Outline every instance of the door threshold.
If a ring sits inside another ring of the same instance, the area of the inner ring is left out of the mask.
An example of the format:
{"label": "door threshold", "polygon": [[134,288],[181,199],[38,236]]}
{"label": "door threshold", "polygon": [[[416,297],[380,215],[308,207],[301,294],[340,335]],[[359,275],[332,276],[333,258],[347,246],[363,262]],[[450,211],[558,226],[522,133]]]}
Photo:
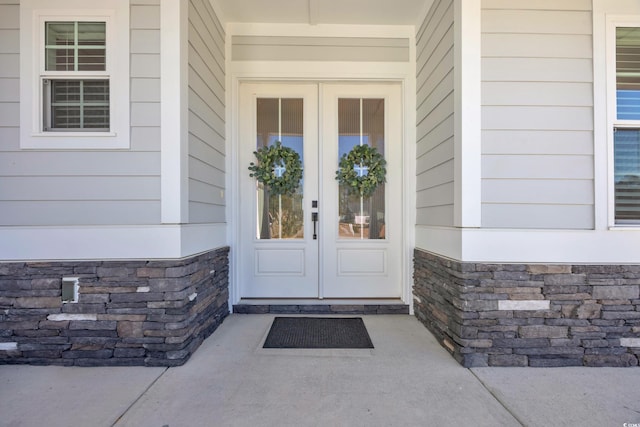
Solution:
{"label": "door threshold", "polygon": [[233,312],[243,314],[410,314],[410,308],[399,299],[241,299],[239,303],[233,305]]}
{"label": "door threshold", "polygon": [[318,298],[241,298],[238,304],[242,304],[259,305],[263,304],[276,305],[300,304],[311,305],[325,305],[329,304],[334,305],[369,304],[387,304],[403,304],[403,301],[399,298],[326,298],[322,299]]}

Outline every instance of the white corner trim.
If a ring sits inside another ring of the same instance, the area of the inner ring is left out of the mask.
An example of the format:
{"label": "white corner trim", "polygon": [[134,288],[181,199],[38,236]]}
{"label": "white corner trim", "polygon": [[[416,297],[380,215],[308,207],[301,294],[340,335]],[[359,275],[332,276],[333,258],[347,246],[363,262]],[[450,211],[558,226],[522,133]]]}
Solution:
{"label": "white corner trim", "polygon": [[[412,261],[414,254],[415,242],[416,238],[413,225],[416,221],[416,143],[416,96],[417,84],[414,76],[405,80],[403,84],[404,133],[403,138],[403,185],[403,212],[404,216],[402,225],[403,249],[403,301],[409,305],[409,314],[414,315],[414,303],[412,287],[414,270]],[[416,64],[416,41],[412,39],[410,50],[410,64],[415,71]]]}
{"label": "white corner trim", "polygon": [[441,227],[419,226],[415,226],[415,248],[420,249],[447,257],[456,260],[462,260],[462,231],[458,228]]}
{"label": "white corner trim", "polygon": [[187,256],[216,248],[230,245],[230,240],[228,240],[228,226],[224,223],[218,224],[192,224],[181,227],[181,252],[182,256]]}
{"label": "white corner trim", "polygon": [[521,311],[525,310],[529,311],[544,310],[550,310],[550,300],[498,300],[498,310],[503,311]]}
{"label": "white corner trim", "polygon": [[162,50],[161,63],[161,222],[167,224],[179,224],[188,222],[188,56],[188,2],[180,0],[162,0],[161,5],[161,29],[160,33]]}
{"label": "white corner trim", "polygon": [[454,37],[454,168],[455,172],[454,183],[454,225],[460,227],[481,227],[481,61],[481,0],[454,0],[454,9],[455,28]]}
{"label": "white corner trim", "polygon": [[610,224],[609,218],[613,217],[614,212],[613,201],[610,197],[612,183],[609,177],[609,171],[613,171],[613,159],[609,150],[610,144],[607,130],[610,122],[609,115],[607,79],[607,40],[606,21],[603,13],[598,10],[598,0],[593,2],[593,79],[594,147],[594,224],[596,229],[606,229]]}
{"label": "white corner trim", "polygon": [[227,246],[227,224],[219,224],[132,226],[71,226],[49,227],[0,227],[0,241],[12,243],[7,245],[0,245],[0,260],[7,261],[36,260],[57,260],[170,259],[181,258],[221,247]]}

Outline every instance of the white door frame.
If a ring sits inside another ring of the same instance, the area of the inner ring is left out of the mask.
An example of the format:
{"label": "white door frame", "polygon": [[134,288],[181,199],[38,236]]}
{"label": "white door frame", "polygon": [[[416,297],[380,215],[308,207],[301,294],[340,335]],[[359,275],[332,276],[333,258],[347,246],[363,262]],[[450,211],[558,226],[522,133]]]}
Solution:
{"label": "white door frame", "polygon": [[[238,217],[242,225],[237,243],[240,298],[328,299],[332,298],[363,299],[380,298],[396,302],[402,299],[402,239],[405,227],[402,216],[402,141],[401,86],[396,82],[321,83],[320,82],[242,82],[240,96],[241,118],[238,131],[240,152],[237,176],[242,197],[238,198]],[[257,217],[255,197],[255,182],[242,167],[255,160],[251,154],[255,149],[256,99],[276,97],[305,99],[304,118],[304,203],[305,233],[302,239],[256,239],[254,225]],[[384,220],[386,224],[386,238],[372,240],[351,239],[338,236],[338,188],[334,178],[333,168],[325,169],[322,165],[335,165],[338,157],[338,98],[384,99],[385,155],[388,165],[387,185]],[[312,239],[311,211],[320,211],[318,239]],[[319,200],[319,206],[312,209],[311,200]],[[323,111],[318,111],[321,103],[324,107]]]}
{"label": "white door frame", "polygon": [[[363,73],[360,66],[356,67],[359,71],[345,78],[344,72],[331,70],[322,66],[321,76],[314,73],[307,73],[303,79],[296,70],[292,71],[284,65],[274,70],[271,66],[264,72],[252,68],[250,63],[241,64],[236,71],[232,70],[227,76],[228,87],[226,101],[229,106],[227,120],[227,186],[229,190],[227,200],[228,239],[231,247],[230,258],[230,266],[229,303],[230,307],[240,302],[237,244],[240,235],[238,218],[239,208],[239,175],[245,168],[239,162],[239,139],[238,135],[239,117],[239,87],[242,82],[284,83],[294,81],[314,83],[330,82],[353,83],[369,82],[374,83],[382,83],[397,82],[401,83],[403,126],[402,156],[403,160],[402,189],[403,220],[402,253],[401,265],[402,271],[402,303],[409,305],[410,313],[413,313],[412,283],[413,277],[413,252],[415,245],[415,217],[416,201],[415,190],[416,152],[415,139],[416,135],[415,122],[416,82],[414,73],[415,61],[400,66],[390,67],[385,66],[376,68],[382,72]],[[331,300],[315,300],[328,304]],[[342,300],[341,303],[348,303],[352,301]],[[355,78],[356,73],[360,78]]]}

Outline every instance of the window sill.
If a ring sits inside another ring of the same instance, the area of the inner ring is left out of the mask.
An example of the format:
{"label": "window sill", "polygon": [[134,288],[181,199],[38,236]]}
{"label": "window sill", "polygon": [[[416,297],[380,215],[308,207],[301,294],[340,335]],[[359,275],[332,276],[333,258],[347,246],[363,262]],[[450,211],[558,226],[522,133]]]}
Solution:
{"label": "window sill", "polygon": [[20,149],[38,149],[43,150],[52,149],[91,150],[126,149],[130,148],[129,139],[115,132],[49,132],[45,133],[34,133],[21,138]]}
{"label": "window sill", "polygon": [[627,225],[623,224],[618,224],[611,226],[608,227],[609,231],[640,231],[640,223],[636,224],[631,224]]}

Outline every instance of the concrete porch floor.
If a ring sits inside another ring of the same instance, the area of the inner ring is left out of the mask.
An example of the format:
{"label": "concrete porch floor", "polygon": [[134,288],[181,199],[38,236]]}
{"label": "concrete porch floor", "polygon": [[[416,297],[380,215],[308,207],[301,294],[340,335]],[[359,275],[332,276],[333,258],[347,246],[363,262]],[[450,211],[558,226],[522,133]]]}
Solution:
{"label": "concrete porch floor", "polygon": [[133,426],[137,427],[228,426],[436,426],[446,425],[503,426],[619,426],[640,424],[640,368],[482,368],[466,369],[458,365],[414,317],[402,315],[362,315],[375,347],[373,350],[268,350],[260,349],[274,315],[230,315],[212,336],[208,338],[184,366],[173,368],[77,368],[0,365],[0,426]]}

